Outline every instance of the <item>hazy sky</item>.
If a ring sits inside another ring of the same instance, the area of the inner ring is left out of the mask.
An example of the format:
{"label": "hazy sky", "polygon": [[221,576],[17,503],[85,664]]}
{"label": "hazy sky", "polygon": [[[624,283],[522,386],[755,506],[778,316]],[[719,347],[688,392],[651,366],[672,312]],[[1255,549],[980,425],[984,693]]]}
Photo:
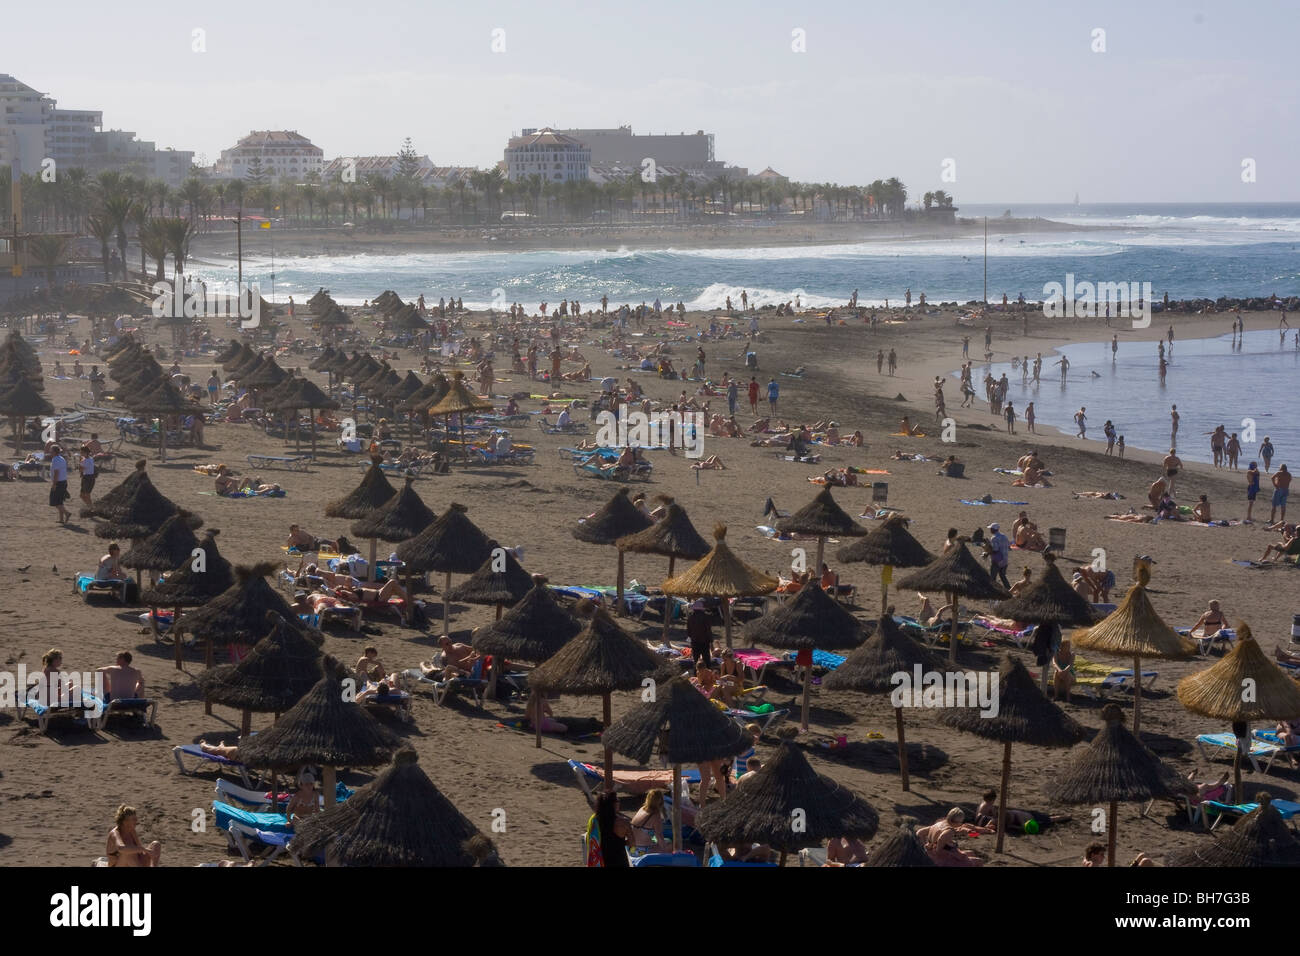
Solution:
{"label": "hazy sky", "polygon": [[[1300,85],[1291,48],[1300,32],[1300,6],[1292,0],[1260,0],[1244,5],[1207,0],[1008,2],[981,0],[891,3],[655,0],[441,3],[413,0],[281,4],[232,0],[195,9],[159,0],[132,0],[126,6],[69,0],[56,6],[7,2],[0,11],[0,69],[55,97],[62,107],[103,110],[106,128],[129,129],[164,146],[195,150],[210,162],[252,128],[296,128],[332,156],[394,153],[406,135],[437,164],[488,165],[500,160],[507,137],[525,126],[633,126],[637,132],[711,131],[718,158],[757,171],[768,165],[796,180],[860,184],[897,174],[915,195],[943,187],[965,202],[1082,201],[1280,201],[1300,199]],[[1257,182],[1242,183],[1242,160],[1255,160]],[[940,180],[944,159],[954,159],[956,182]],[[206,53],[193,52],[195,29],[205,30]],[[493,30],[503,30],[505,52],[493,52]],[[1105,52],[1093,52],[1096,29],[1104,30]],[[802,30],[806,52],[794,52],[795,30]]]}

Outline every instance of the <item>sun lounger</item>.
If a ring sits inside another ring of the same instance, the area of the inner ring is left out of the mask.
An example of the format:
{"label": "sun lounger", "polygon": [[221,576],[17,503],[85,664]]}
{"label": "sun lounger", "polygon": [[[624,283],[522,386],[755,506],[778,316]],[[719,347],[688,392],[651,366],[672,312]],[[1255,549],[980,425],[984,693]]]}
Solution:
{"label": "sun lounger", "polygon": [[311,456],[275,456],[250,454],[246,457],[249,465],[255,468],[281,468],[291,471],[306,472],[312,460]]}
{"label": "sun lounger", "polygon": [[[1259,808],[1259,803],[1229,804],[1207,799],[1203,804],[1202,814],[1207,817],[1213,817],[1213,821],[1210,825],[1211,830],[1215,829],[1222,820],[1230,816],[1240,818]],[[1300,814],[1300,803],[1275,798],[1270,804],[1271,808],[1277,811],[1283,819],[1289,821]]]}
{"label": "sun lounger", "polygon": [[744,726],[750,723],[757,723],[760,728],[760,736],[767,733],[768,729],[782,723],[789,714],[788,709],[778,709],[769,704],[762,705],[758,711],[745,708],[729,709],[725,711],[726,715]]}
{"label": "sun lounger", "polygon": [[760,867],[765,868],[774,868],[778,864],[767,862],[754,862],[727,860],[723,858],[716,844],[710,843],[708,847],[708,858],[707,867],[750,868]]}
{"label": "sun lounger", "polygon": [[1231,649],[1237,637],[1236,630],[1230,627],[1223,627],[1206,635],[1203,627],[1194,631],[1190,629],[1176,629],[1179,634],[1190,637],[1197,642],[1197,650],[1206,657],[1215,643],[1224,645],[1224,651]]}
{"label": "sun lounger", "polygon": [[778,657],[757,648],[752,647],[735,649],[733,653],[736,659],[744,669],[745,677],[754,683],[761,685],[765,683],[765,679],[768,669],[773,667],[784,670],[792,668],[793,664],[784,658]]}
{"label": "sun lounger", "polygon": [[[246,808],[256,810],[270,807],[270,792],[244,788],[224,778],[217,778],[214,788],[216,799],[227,804],[239,804]],[[336,800],[340,802],[349,798],[354,792],[340,782],[336,786]],[[277,795],[278,805],[284,805],[290,797],[290,793],[282,792]],[[323,805],[324,799],[322,794],[320,801]]]}
{"label": "sun lounger", "polygon": [[[219,755],[204,752],[199,745],[180,745],[172,748],[172,753],[179,770],[183,775],[192,776],[204,762],[215,765],[219,770],[224,771],[228,770],[239,775],[245,787],[252,790],[252,781],[248,774],[247,768],[243,764]],[[187,770],[182,759],[186,756],[196,758],[199,762],[193,770]]]}
{"label": "sun lounger", "polygon": [[699,859],[692,851],[680,851],[675,853],[655,852],[637,852],[632,848],[628,848],[629,864],[634,867],[697,867],[701,865]]}
{"label": "sun lounger", "polygon": [[93,574],[85,573],[77,573],[74,578],[74,586],[77,592],[82,595],[84,600],[89,603],[92,595],[97,594],[112,596],[121,603],[126,604],[129,585],[129,581],[124,579],[98,580]]}
{"label": "sun lounger", "polygon": [[1030,644],[1035,630],[1035,625],[1030,625],[1022,629],[1018,630],[1004,622],[1006,620],[982,616],[975,616],[971,623],[984,629],[1008,637],[1022,650]]}
{"label": "sun lounger", "polygon": [[479,707],[483,706],[489,680],[483,679],[484,658],[480,657],[474,663],[469,676],[452,678],[448,680],[436,680],[425,676],[421,670],[414,668],[406,670],[404,674],[418,683],[429,685],[434,695],[435,704],[442,707],[452,693],[467,692],[472,696]]}
{"label": "sun lounger", "polygon": [[88,694],[83,694],[84,703],[80,703],[75,706],[66,705],[60,706],[48,706],[33,698],[28,698],[17,708],[20,720],[29,716],[36,718],[38,729],[41,733],[46,733],[53,722],[62,721],[85,723],[88,729],[94,731],[99,729],[103,720],[103,711],[97,716],[92,716],[96,698]]}
{"label": "sun lounger", "polygon": [[141,724],[144,728],[152,728],[155,723],[157,704],[156,699],[136,698],[122,698],[112,700],[106,705],[98,722],[101,728],[111,717],[136,716],[140,718]]}
{"label": "sun lounger", "polygon": [[[1256,772],[1268,773],[1277,757],[1284,752],[1284,748],[1264,740],[1252,738],[1250,742],[1250,751],[1248,756],[1252,766]],[[1207,760],[1212,758],[1211,750],[1223,750],[1236,755],[1238,749],[1237,738],[1231,733],[1200,734],[1196,738],[1196,744],[1201,753]],[[1260,758],[1265,758],[1264,767],[1260,767]],[[1290,752],[1300,752],[1300,748],[1290,748]]]}
{"label": "sun lounger", "polygon": [[544,417],[538,419],[537,424],[540,430],[546,434],[585,434],[588,430],[588,424],[581,422],[570,422],[567,426],[561,427],[550,422]]}
{"label": "sun lounger", "polygon": [[[653,789],[671,790],[673,779],[672,770],[643,770],[625,771],[615,770],[612,777],[616,790],[635,795],[643,795]],[[595,799],[595,791],[603,786],[604,776],[603,768],[596,765],[573,760],[567,762],[579,786],[590,799]],[[689,779],[689,773],[683,772],[683,779]]]}

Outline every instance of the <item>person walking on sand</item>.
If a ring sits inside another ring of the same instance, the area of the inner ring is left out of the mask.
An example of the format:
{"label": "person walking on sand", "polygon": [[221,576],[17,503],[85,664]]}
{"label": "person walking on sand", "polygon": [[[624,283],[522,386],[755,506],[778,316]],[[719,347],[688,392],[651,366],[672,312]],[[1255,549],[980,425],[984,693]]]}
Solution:
{"label": "person walking on sand", "polygon": [[736,410],[738,398],[738,379],[732,379],[727,386],[727,398],[729,414],[734,417]]}
{"label": "person walking on sand", "polygon": [[777,413],[777,407],[779,396],[779,386],[773,377],[769,382],[766,390],[770,413],[774,417]]}
{"label": "person walking on sand", "polygon": [[1005,410],[1005,415],[1008,433],[1014,435],[1016,432],[1014,427],[1016,415],[1012,402],[1008,401]]}
{"label": "person walking on sand", "polygon": [[1025,408],[1024,416],[1027,430],[1030,434],[1035,434],[1035,413],[1034,404],[1031,400]]}
{"label": "person walking on sand", "polygon": [[[1286,464],[1280,464],[1278,470],[1272,476],[1272,483],[1274,490],[1272,498],[1272,509],[1269,523],[1272,524],[1279,520],[1285,523],[1287,502],[1292,475],[1289,472]],[[1280,518],[1276,515],[1280,508]]]}
{"label": "person walking on sand", "polygon": [[752,414],[757,418],[758,412],[759,384],[754,376],[751,380],[748,386],[748,398]]}
{"label": "person walking on sand", "polygon": [[1259,457],[1264,461],[1264,470],[1267,474],[1271,469],[1271,461],[1274,456],[1274,447],[1269,436],[1265,436],[1258,453]]}
{"label": "person walking on sand", "polygon": [[882,348],[878,351],[877,360],[877,368],[878,374],[883,374],[883,367],[885,359],[885,354]]}
{"label": "person walking on sand", "polygon": [[1109,456],[1113,454],[1114,447],[1117,434],[1116,430],[1111,420],[1107,420],[1102,428],[1107,441],[1107,445],[1105,454]]}
{"label": "person walking on sand", "polygon": [[1168,493],[1171,497],[1175,497],[1175,481],[1177,476],[1183,465],[1180,458],[1177,456],[1175,448],[1171,447],[1167,456],[1165,456],[1162,462],[1164,468],[1167,481],[1167,487]]}
{"label": "person walking on sand", "polygon": [[64,506],[64,502],[70,499],[71,495],[67,488],[68,466],[58,443],[50,447],[50,479],[49,506],[57,508],[57,519],[60,524],[66,524],[71,515]]}
{"label": "person walking on sand", "polygon": [[1260,489],[1260,473],[1256,461],[1251,461],[1246,472],[1247,485],[1246,489],[1248,508],[1245,520],[1248,523],[1252,521],[1254,504]]}
{"label": "person walking on sand", "polygon": [[1082,438],[1086,438],[1086,407],[1081,407],[1079,411],[1075,413],[1074,420],[1079,429],[1076,437]]}
{"label": "person walking on sand", "polygon": [[898,365],[897,355],[896,350],[891,348],[887,357],[889,374],[891,377],[895,375]]}
{"label": "person walking on sand", "polygon": [[968,335],[963,337],[962,344],[962,355],[963,359],[969,358],[969,354],[970,336]]}
{"label": "person walking on sand", "polygon": [[1171,439],[1170,444],[1175,447],[1177,443],[1176,438],[1180,421],[1180,417],[1176,405],[1172,405],[1170,418],[1171,420]]}

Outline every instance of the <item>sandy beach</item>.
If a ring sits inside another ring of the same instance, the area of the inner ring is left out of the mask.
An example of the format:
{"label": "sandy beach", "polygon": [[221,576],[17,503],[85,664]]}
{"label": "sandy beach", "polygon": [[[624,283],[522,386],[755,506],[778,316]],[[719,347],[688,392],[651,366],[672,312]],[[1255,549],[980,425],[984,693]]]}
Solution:
{"label": "sandy beach", "polygon": [[[877,330],[860,322],[829,326],[810,313],[797,322],[763,313],[758,379],[780,382],[780,418],[793,424],[834,418],[844,436],[861,429],[866,447],[819,446],[820,464],[789,463],[747,439],[704,438],[704,455],[720,455],[726,470],[695,470],[687,458],[653,451],[654,479],[637,490],[674,496],[704,536],[721,521],[734,552],[756,568],[789,574],[792,543],[769,540],[758,532],[765,498],[793,512],[820,490],[808,480],[834,466],[887,469],[888,503],[911,518],[911,532],[936,554],[950,525],[967,534],[996,520],[1006,531],[1022,508],[1043,529],[1067,529],[1063,570],[1092,561],[1100,548],[1118,579],[1114,602],[1128,589],[1135,555],[1156,559],[1150,597],[1167,624],[1189,627],[1216,597],[1232,623],[1247,620],[1266,652],[1288,643],[1292,614],[1300,611],[1300,572],[1293,568],[1250,569],[1232,559],[1256,559],[1277,536],[1256,525],[1205,527],[1170,521],[1155,526],[1108,521],[1105,515],[1145,504],[1147,486],[1159,474],[1158,455],[1131,447],[1124,462],[1104,456],[1104,442],[1083,442],[1043,427],[1038,435],[1010,435],[981,398],[963,410],[955,380],[946,388],[957,441],[945,444],[934,426],[933,379],[960,367],[963,335],[980,352],[984,325],[960,326],[957,312],[940,310],[908,321],[897,309]],[[164,866],[226,859],[225,836],[212,826],[213,775],[180,776],[170,748],[199,741],[235,743],[240,714],[217,705],[209,718],[193,684],[203,660],[190,650],[182,673],[138,621],[141,609],[83,602],[73,591],[74,573],[93,569],[105,546],[88,518],[57,526],[44,482],[0,483],[8,586],[0,594],[0,667],[37,669],[46,649],[61,647],[67,669],[93,670],[129,648],[159,706],[155,730],[57,730],[43,736],[31,722],[0,713],[0,864],[82,867],[101,854],[118,803],[135,804],[145,840],[162,840]],[[522,716],[522,703],[453,701],[443,708],[417,693],[413,726],[399,726],[430,777],[459,810],[493,837],[506,864],[524,866],[579,866],[581,835],[590,812],[565,762],[601,760],[597,736],[543,737],[543,747],[507,724]],[[326,538],[349,533],[349,523],[324,517],[325,504],[356,487],[361,457],[324,449],[308,473],[254,471],[245,461],[249,454],[282,455],[285,443],[247,425],[223,424],[206,428],[207,449],[175,449],[161,465],[155,451],[126,445],[117,470],[99,476],[98,494],[125,478],[135,457],[148,457],[151,479],[166,496],[220,530],[219,547],[234,564],[279,561],[290,522]],[[1001,746],[944,727],[933,710],[907,714],[913,789],[900,790],[888,699],[813,689],[812,730],[798,741],[815,768],[863,794],[886,822],[901,814],[930,824],[956,804],[970,813],[1001,772]],[[606,502],[617,486],[576,474],[556,450],[573,442],[529,427],[513,436],[536,447],[535,463],[419,478],[414,488],[435,513],[461,502],[476,525],[505,545],[523,547],[523,566],[556,584],[613,585],[614,550],[578,543],[568,529]],[[1092,834],[1090,807],[1052,807],[1041,788],[1072,752],[1017,746],[1010,806],[1072,815],[1040,835],[1012,834],[1000,856],[986,837],[966,844],[995,866],[1077,866]],[[1178,680],[1207,665],[1201,660],[1151,663],[1160,676],[1142,702],[1142,737],[1171,767],[1209,781],[1231,767],[1226,759],[1206,762],[1193,745],[1197,734],[1229,730],[1183,711],[1172,691]],[[1050,321],[1033,312],[1027,337],[1019,315],[991,317],[996,357],[1042,352],[1047,383],[1052,349],[1062,343],[1110,339],[1102,321]],[[437,620],[423,633],[377,618],[375,635],[329,629],[324,650],[351,665],[369,642],[392,669],[413,667],[436,649]],[[1120,805],[1119,860],[1124,864],[1140,850],[1154,857],[1211,839],[1157,806],[1149,818],[1135,805]],[[651,398],[668,403],[699,385],[621,369],[591,332],[566,338],[591,361],[594,383],[567,383],[564,393],[588,399],[603,375],[634,376]],[[1177,486],[1180,504],[1207,493],[1219,519],[1245,515],[1245,474],[1189,463]],[[284,499],[220,499],[193,466],[215,462],[283,484]],[[965,668],[994,669],[1008,652],[1037,674],[1031,654],[979,631],[961,653]],[[879,616],[878,569],[834,562],[835,549],[848,541],[830,544],[831,565],[859,589],[854,612],[865,620]],[[1035,447],[1053,474],[1051,488],[1013,488],[1002,473]],[[740,339],[705,343],[711,380],[727,372],[747,383]],[[56,352],[43,350],[47,395],[57,408],[73,407],[86,383],[50,378]],[[565,698],[554,703],[556,718],[592,727],[601,715],[598,698]],[[1226,333],[1231,317],[1173,317],[1179,340]],[[890,460],[895,450],[961,458],[966,479],[942,478],[935,463]],[[666,560],[628,554],[627,578],[658,585],[665,578]],[[1278,761],[1266,783],[1276,797],[1297,799],[1300,775]],[[853,516],[871,509],[871,485],[834,489],[835,500]],[[1089,728],[1099,728],[1101,703],[1076,693],[1063,709]],[[465,632],[492,619],[492,608],[454,605],[453,631]],[[544,388],[508,371],[508,355],[498,358],[498,395]],[[1156,315],[1150,329],[1119,331],[1121,344],[1159,339],[1170,320]],[[769,680],[768,700],[787,707],[799,694],[793,681]],[[1008,576],[1044,566],[1040,555],[1013,549]],[[206,358],[181,358],[182,369],[203,383],[216,363]],[[924,439],[892,436],[904,414],[930,432]],[[878,349],[898,351],[898,375],[876,373]],[[314,352],[278,357],[324,386],[325,375],[305,372]],[[689,368],[696,345],[673,341],[675,365]],[[420,366],[420,353],[403,350],[392,363],[402,372]],[[920,606],[914,593],[893,593],[899,612],[911,614]],[[985,494],[1027,505],[964,506]],[[1119,492],[1123,502],[1074,497],[1083,491]],[[1197,435],[1219,423],[1184,421],[1184,434]],[[206,832],[190,827],[196,807],[208,809]],[[637,700],[632,694],[614,695],[615,717]],[[648,620],[627,629],[654,637],[659,622]],[[300,314],[291,324],[297,337],[314,340]],[[466,319],[470,334],[483,334],[485,315]],[[505,832],[490,832],[497,810],[505,810]],[[1255,518],[1268,518],[1267,493],[1262,491]],[[851,743],[840,751],[823,746],[841,734]],[[1089,409],[1097,434],[1108,410]],[[146,342],[170,345],[170,336],[149,331]],[[708,315],[687,314],[693,328],[707,327]],[[1270,317],[1246,315],[1253,329],[1268,326]],[[254,715],[254,730],[270,726],[271,715]],[[775,752],[771,735],[759,747],[760,758]],[[739,421],[752,422],[742,393]],[[343,778],[352,786],[369,778],[356,772]],[[1131,694],[1115,695],[1131,716]],[[1260,789],[1261,775],[1248,775],[1247,788]],[[778,374],[805,366],[801,379]],[[1097,657],[1120,669],[1133,662]]]}

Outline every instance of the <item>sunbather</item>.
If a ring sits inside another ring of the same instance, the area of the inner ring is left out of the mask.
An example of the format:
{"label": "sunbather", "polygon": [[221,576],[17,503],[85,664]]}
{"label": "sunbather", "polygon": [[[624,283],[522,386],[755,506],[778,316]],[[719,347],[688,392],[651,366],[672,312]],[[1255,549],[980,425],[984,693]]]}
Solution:
{"label": "sunbather", "polygon": [[[1032,821],[1036,822],[1040,831],[1056,822],[1066,822],[1069,818],[1055,817],[1041,812],[1007,808],[1006,823],[1009,831],[1016,830],[1023,830],[1026,824]],[[975,819],[977,825],[988,828],[989,832],[996,832],[998,820],[998,790],[990,789],[983,793],[982,800],[977,809]]]}
{"label": "sunbather", "polygon": [[1199,628],[1203,637],[1208,638],[1217,633],[1222,629],[1228,626],[1228,619],[1221,609],[1219,600],[1211,600],[1207,609],[1192,627],[1191,631],[1196,632]]}
{"label": "sunbather", "polygon": [[1275,554],[1279,559],[1287,556],[1300,555],[1300,532],[1296,524],[1287,524],[1283,530],[1282,539],[1278,542],[1267,546],[1260,561],[1268,561],[1270,554]]}
{"label": "sunbather", "polygon": [[631,820],[632,835],[636,848],[649,849],[662,839],[665,793],[663,789],[653,789],[647,792],[643,804],[633,816]]}
{"label": "sunbather", "polygon": [[287,547],[305,552],[312,551],[318,551],[324,548],[334,551],[338,551],[338,542],[334,540],[328,540],[316,537],[302,529],[296,524],[290,524]]}
{"label": "sunbather", "polygon": [[1022,577],[1010,586],[1009,590],[1013,597],[1018,597],[1024,591],[1030,587],[1032,583],[1032,569],[1027,565],[1022,571]]}
{"label": "sunbather", "polygon": [[105,676],[107,702],[113,700],[144,698],[144,684],[142,672],[131,666],[132,656],[129,651],[123,651],[117,655],[115,664],[99,668],[97,672]]}
{"label": "sunbather", "polygon": [[124,804],[118,807],[114,816],[115,825],[108,835],[107,852],[110,867],[158,867],[161,855],[161,844],[156,840],[145,846],[137,832],[137,817],[135,808]]}
{"label": "sunbather", "polygon": [[426,677],[445,680],[460,676],[467,676],[480,655],[470,645],[453,642],[446,635],[439,637],[438,644],[442,652],[442,663],[421,662],[420,667]]}
{"label": "sunbather", "polygon": [[922,841],[927,853],[938,866],[982,866],[984,861],[972,852],[964,850],[957,846],[957,836],[992,832],[986,827],[973,826],[964,822],[964,812],[959,808],[951,808],[944,817],[928,827],[918,829],[915,834]]}
{"label": "sunbather", "polygon": [[1107,864],[1107,854],[1106,845],[1099,843],[1091,843],[1086,847],[1082,865],[1085,867],[1105,867]]}
{"label": "sunbather", "polygon": [[1071,648],[1071,642],[1069,638],[1062,638],[1059,646],[1051,661],[1053,675],[1054,697],[1058,703],[1062,701],[1069,702],[1071,688],[1076,679],[1074,671],[1074,655]]}
{"label": "sunbather", "polygon": [[119,581],[124,579],[124,573],[119,562],[120,552],[120,546],[115,542],[108,547],[108,552],[101,557],[95,575],[95,581]]}
{"label": "sunbather", "polygon": [[238,745],[229,745],[219,744],[215,745],[204,742],[200,742],[199,747],[205,753],[224,758],[228,760],[235,761],[239,760],[239,750]]}
{"label": "sunbather", "polygon": [[846,866],[866,863],[868,855],[865,845],[860,839],[854,837],[841,837],[828,840],[826,850],[826,859],[825,866]]}
{"label": "sunbather", "polygon": [[311,772],[302,772],[298,782],[298,788],[290,797],[285,807],[284,812],[291,828],[295,820],[315,814],[322,810],[314,788],[315,778]]}
{"label": "sunbather", "polygon": [[354,670],[356,678],[362,683],[383,681],[388,674],[388,672],[378,655],[377,649],[371,645],[364,649],[363,654],[358,660]]}
{"label": "sunbather", "polygon": [[565,734],[568,730],[568,726],[554,719],[553,712],[548,702],[540,695],[531,695],[525,709],[525,718],[536,727],[537,715],[540,704],[541,718],[540,730],[544,733]]}
{"label": "sunbather", "polygon": [[397,598],[403,601],[409,601],[409,595],[398,583],[395,578],[383,583],[381,588],[341,586],[336,588],[337,596],[354,603],[366,605],[375,605],[387,603],[393,598]]}

